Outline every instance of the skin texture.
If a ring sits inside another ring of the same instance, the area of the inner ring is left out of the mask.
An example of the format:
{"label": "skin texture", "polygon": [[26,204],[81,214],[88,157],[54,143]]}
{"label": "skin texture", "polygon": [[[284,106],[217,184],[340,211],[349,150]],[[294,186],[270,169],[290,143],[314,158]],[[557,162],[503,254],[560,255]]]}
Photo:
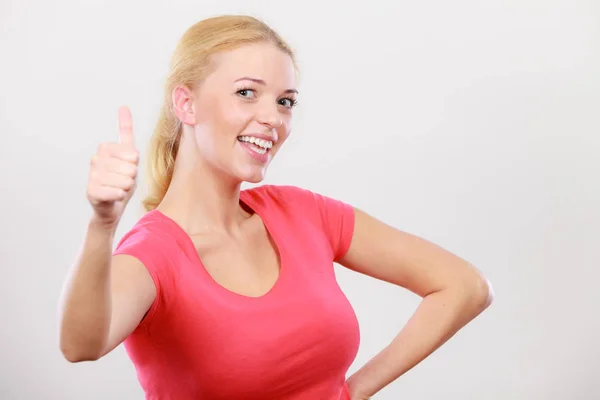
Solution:
{"label": "skin texture", "polygon": [[[208,77],[193,88],[181,86],[172,91],[172,99],[176,115],[184,125],[172,182],[158,209],[179,224],[194,242],[206,268],[216,281],[231,290],[250,296],[260,296],[269,290],[277,279],[279,270],[278,255],[260,218],[239,204],[239,194],[242,181],[256,183],[263,180],[270,162],[290,135],[294,102],[297,98],[295,69],[290,57],[269,43],[256,43],[218,54],[214,59],[215,69]],[[72,362],[96,360],[114,349],[133,331],[155,299],[155,287],[144,266],[136,259],[126,255],[111,256],[115,230],[126,204],[134,190],[139,156],[134,139],[131,115],[126,107],[119,111],[120,142],[101,145],[91,164],[88,194],[94,213],[89,223],[82,250],[66,281],[59,310],[61,320],[60,345],[65,358]],[[347,268],[410,290],[423,298],[421,305],[392,343],[348,379],[352,400],[368,399],[421,361],[490,305],[492,292],[487,280],[468,262],[430,242],[394,228],[356,209],[355,233],[349,250],[339,263]],[[265,135],[274,141],[267,162],[256,161],[238,141],[238,136],[249,134]],[[224,265],[236,265],[225,270]]]}

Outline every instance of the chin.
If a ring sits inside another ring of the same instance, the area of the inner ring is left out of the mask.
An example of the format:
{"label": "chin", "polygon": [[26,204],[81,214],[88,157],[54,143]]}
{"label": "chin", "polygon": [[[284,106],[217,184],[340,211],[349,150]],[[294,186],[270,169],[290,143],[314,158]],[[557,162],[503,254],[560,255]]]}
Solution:
{"label": "chin", "polygon": [[265,178],[265,174],[263,173],[259,173],[261,174],[252,174],[246,177],[245,181],[249,183],[256,184],[262,182]]}
{"label": "chin", "polygon": [[243,181],[252,184],[257,184],[261,183],[264,179],[264,177],[251,177],[253,178],[246,179]]}
{"label": "chin", "polygon": [[238,171],[236,175],[240,181],[255,184],[262,182],[265,178],[266,172],[266,168],[259,168],[253,167],[255,168],[248,168],[242,171]]}

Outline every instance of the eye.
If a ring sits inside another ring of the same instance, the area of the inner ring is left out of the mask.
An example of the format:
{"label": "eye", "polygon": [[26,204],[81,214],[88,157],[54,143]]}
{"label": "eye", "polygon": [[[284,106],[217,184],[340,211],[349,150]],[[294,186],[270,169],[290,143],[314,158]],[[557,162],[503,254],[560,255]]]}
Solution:
{"label": "eye", "polygon": [[297,100],[290,98],[283,98],[279,100],[279,104],[287,108],[292,108],[297,105]]}
{"label": "eye", "polygon": [[248,88],[245,88],[238,90],[236,93],[241,96],[247,98],[251,99],[256,97],[255,91],[252,89]]}

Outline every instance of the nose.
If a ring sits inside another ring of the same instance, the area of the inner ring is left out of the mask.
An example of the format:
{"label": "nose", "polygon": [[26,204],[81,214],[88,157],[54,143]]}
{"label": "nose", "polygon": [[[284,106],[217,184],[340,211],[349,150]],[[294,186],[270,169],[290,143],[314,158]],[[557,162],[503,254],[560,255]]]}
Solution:
{"label": "nose", "polygon": [[262,124],[274,129],[280,128],[283,124],[283,119],[281,114],[277,107],[277,104],[272,105],[266,104],[261,107],[260,112],[258,117],[258,121]]}

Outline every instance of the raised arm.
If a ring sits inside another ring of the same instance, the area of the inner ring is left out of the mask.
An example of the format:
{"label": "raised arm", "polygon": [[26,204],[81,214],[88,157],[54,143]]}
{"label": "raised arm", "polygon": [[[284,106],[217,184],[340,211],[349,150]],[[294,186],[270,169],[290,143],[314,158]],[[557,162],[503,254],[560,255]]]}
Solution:
{"label": "raised arm", "polygon": [[81,252],[76,262],[69,271],[61,296],[59,307],[60,329],[60,349],[65,358],[72,362],[96,360],[109,352],[125,339],[137,326],[156,297],[156,289],[149,273],[141,262],[127,255],[112,256],[112,249],[116,227],[127,203],[134,192],[138,163],[138,155],[133,142],[131,116],[127,108],[122,108],[119,112],[120,143],[102,144],[92,160],[87,191],[87,195],[94,211],[88,225]]}

